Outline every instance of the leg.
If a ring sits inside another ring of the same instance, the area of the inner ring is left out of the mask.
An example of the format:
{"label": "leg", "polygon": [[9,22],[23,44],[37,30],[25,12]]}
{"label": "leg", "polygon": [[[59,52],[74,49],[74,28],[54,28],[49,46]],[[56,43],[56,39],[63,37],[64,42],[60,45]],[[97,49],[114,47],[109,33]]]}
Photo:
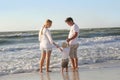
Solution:
{"label": "leg", "polygon": [[66,67],[66,72],[68,72],[68,67]]}
{"label": "leg", "polygon": [[46,53],[46,72],[50,72],[52,71],[49,71],[49,67],[50,61],[51,51],[48,51],[48,53]]}
{"label": "leg", "polygon": [[78,46],[77,44],[75,48],[74,51],[75,49],[74,54],[74,58],[75,68],[78,69],[78,64],[77,51]]}
{"label": "leg", "polygon": [[44,51],[42,54],[41,52],[41,56],[40,65],[40,72],[42,72],[42,68],[43,66],[46,55],[46,53]]}
{"label": "leg", "polygon": [[74,58],[75,64],[75,68],[78,69],[78,58]]}
{"label": "leg", "polygon": [[61,71],[63,72],[64,70],[63,66]]}
{"label": "leg", "polygon": [[75,47],[71,46],[69,56],[70,56],[71,64],[73,70],[73,72],[75,68],[74,59],[74,48]]}
{"label": "leg", "polygon": [[68,72],[68,69],[69,59],[67,59],[68,61],[67,60],[66,72]]}
{"label": "leg", "polygon": [[75,70],[75,66],[74,59],[72,57],[71,60],[73,71]]}

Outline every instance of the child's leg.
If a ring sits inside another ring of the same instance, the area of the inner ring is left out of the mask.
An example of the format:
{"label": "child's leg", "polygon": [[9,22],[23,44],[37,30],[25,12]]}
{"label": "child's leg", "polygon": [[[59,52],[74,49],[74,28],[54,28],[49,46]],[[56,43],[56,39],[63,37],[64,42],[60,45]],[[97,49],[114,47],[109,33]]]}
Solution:
{"label": "child's leg", "polygon": [[68,67],[69,59],[68,59],[66,67],[66,72],[68,72]]}
{"label": "child's leg", "polygon": [[66,72],[68,72],[68,67],[66,67]]}

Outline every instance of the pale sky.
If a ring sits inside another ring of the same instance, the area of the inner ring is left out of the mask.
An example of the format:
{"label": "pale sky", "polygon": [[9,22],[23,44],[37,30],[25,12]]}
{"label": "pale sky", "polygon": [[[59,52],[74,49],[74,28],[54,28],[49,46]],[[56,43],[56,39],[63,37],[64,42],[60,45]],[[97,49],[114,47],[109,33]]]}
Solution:
{"label": "pale sky", "polygon": [[80,28],[91,28],[110,27],[120,27],[120,0],[0,0],[0,31],[14,31],[33,30],[38,30],[44,23],[46,19],[50,19],[54,22],[53,23],[52,29],[67,29],[69,28],[65,22],[64,23],[65,18],[70,16],[73,17],[73,18],[77,25],[78,24]]}

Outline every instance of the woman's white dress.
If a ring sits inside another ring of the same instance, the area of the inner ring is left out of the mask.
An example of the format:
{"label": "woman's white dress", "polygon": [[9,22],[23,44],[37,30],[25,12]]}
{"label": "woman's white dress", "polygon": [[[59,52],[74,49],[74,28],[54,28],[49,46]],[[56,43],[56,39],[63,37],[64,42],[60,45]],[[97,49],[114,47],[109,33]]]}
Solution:
{"label": "woman's white dress", "polygon": [[44,28],[42,32],[42,36],[41,34],[41,30],[42,30],[41,28],[39,34],[40,48],[42,50],[52,50],[53,43],[53,39],[52,38],[51,33],[48,28]]}

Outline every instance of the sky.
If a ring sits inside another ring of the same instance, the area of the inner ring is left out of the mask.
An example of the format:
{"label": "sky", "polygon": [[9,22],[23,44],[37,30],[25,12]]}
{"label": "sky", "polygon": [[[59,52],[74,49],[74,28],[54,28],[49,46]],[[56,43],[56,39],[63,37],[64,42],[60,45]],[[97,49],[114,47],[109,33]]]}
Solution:
{"label": "sky", "polygon": [[120,27],[120,0],[0,0],[0,31],[18,31],[35,30],[39,30],[41,26],[43,26],[46,20],[47,19],[51,19],[53,22],[52,28],[50,29],[67,29],[69,28],[67,24],[64,22],[67,17],[72,17],[77,25],[79,25],[80,28],[95,28],[114,27]]}

